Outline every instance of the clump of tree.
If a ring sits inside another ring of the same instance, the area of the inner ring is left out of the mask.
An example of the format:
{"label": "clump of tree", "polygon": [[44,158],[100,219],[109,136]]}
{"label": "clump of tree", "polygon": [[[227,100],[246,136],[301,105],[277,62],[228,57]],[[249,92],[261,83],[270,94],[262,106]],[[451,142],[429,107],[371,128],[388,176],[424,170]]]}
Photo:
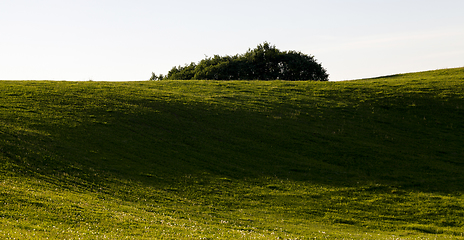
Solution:
{"label": "clump of tree", "polygon": [[328,81],[328,75],[326,69],[311,56],[295,51],[281,51],[274,46],[266,42],[259,45],[254,49],[250,49],[244,54],[239,54],[232,56],[222,56],[216,55],[213,57],[208,57],[202,60],[197,64],[193,62],[189,65],[173,67],[166,76],[161,75],[157,76],[152,72],[152,80],[170,79],[175,80],[290,80],[294,81],[301,80]]}

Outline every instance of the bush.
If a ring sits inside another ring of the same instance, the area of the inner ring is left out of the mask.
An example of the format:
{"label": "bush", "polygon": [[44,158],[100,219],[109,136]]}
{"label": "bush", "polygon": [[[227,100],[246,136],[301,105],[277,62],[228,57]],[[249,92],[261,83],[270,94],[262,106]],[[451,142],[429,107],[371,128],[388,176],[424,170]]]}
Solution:
{"label": "bush", "polygon": [[163,74],[158,75],[160,76],[156,75],[153,71],[152,74],[149,80],[152,81],[163,80],[164,78]]}
{"label": "bush", "polygon": [[268,43],[259,44],[255,49],[250,49],[244,54],[232,56],[220,56],[208,57],[202,60],[198,64],[192,63],[189,65],[174,67],[170,70],[165,79],[187,80],[267,80],[303,80],[328,81],[329,76],[321,64],[316,61],[313,56],[308,55],[295,51],[281,51]]}

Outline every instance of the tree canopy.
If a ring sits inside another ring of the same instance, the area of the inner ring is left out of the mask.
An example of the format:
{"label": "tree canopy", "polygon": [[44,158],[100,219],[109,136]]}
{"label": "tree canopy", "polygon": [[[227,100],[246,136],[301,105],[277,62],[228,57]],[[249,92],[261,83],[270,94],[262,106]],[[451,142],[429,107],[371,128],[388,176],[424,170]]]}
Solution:
{"label": "tree canopy", "polygon": [[193,80],[195,79],[200,80],[293,80],[291,81],[302,80],[328,81],[328,74],[321,64],[316,61],[313,56],[308,55],[295,51],[281,51],[274,46],[266,42],[259,45],[254,49],[250,49],[244,54],[239,54],[232,56],[222,56],[216,55],[213,57],[207,57],[196,64],[193,62],[188,65],[183,66],[173,67],[166,76],[162,76],[158,77],[152,73],[152,80],[160,79]]}

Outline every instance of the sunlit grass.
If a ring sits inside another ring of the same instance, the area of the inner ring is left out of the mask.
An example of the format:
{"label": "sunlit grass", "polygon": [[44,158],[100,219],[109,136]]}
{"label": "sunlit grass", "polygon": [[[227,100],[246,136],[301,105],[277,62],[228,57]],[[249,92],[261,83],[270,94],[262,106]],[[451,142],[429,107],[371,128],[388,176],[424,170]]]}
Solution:
{"label": "sunlit grass", "polygon": [[125,239],[309,239],[313,238],[344,239],[463,239],[464,227],[463,169],[464,149],[464,69],[460,68],[344,82],[225,81],[92,82],[0,81],[0,238],[13,239]]}

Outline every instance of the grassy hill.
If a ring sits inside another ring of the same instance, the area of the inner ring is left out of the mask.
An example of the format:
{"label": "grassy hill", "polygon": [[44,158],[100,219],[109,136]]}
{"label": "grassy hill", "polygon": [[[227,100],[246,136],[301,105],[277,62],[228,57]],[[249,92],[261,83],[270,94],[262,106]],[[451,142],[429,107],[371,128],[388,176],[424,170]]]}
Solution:
{"label": "grassy hill", "polygon": [[0,81],[0,239],[38,239],[47,237],[61,239],[284,239],[336,238],[359,239],[464,239],[464,67],[362,80],[341,82],[229,81],[89,82],[15,81]]}

